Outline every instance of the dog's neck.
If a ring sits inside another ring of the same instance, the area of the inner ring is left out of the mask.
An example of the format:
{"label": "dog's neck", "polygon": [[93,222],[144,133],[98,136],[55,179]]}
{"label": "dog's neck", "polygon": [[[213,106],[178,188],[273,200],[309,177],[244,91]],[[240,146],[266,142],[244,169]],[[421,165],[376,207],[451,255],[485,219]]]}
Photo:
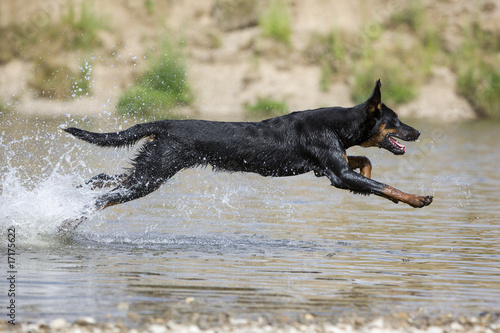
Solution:
{"label": "dog's neck", "polygon": [[341,142],[345,150],[353,146],[359,145],[367,140],[374,135],[377,127],[377,119],[365,111],[363,104],[355,107],[344,110],[345,114],[343,118],[343,123],[340,127],[338,123],[330,127],[336,129],[335,133]]}

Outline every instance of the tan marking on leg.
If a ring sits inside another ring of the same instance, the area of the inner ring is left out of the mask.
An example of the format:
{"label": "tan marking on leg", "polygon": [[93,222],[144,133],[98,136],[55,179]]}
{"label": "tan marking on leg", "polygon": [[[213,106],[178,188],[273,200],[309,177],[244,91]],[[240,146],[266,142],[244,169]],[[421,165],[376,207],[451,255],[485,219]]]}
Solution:
{"label": "tan marking on leg", "polygon": [[382,192],[387,198],[397,203],[400,201],[406,203],[415,208],[420,208],[428,205],[432,202],[433,198],[432,196],[419,196],[403,192],[395,188],[387,185]]}
{"label": "tan marking on leg", "polygon": [[360,170],[360,174],[365,177],[367,178],[371,178],[371,174],[372,166],[370,161],[367,157],[363,156],[348,156],[348,163],[350,168],[354,170],[359,168]]}

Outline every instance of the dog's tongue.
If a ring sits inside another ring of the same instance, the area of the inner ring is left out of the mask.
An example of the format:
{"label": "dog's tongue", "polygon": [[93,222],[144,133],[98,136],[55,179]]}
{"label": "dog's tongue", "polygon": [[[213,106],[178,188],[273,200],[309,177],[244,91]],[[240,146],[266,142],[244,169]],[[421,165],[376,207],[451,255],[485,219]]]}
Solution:
{"label": "dog's tongue", "polygon": [[404,153],[405,151],[406,153],[406,149],[405,145],[400,144],[399,142],[392,137],[389,137],[390,141],[395,145],[402,149]]}

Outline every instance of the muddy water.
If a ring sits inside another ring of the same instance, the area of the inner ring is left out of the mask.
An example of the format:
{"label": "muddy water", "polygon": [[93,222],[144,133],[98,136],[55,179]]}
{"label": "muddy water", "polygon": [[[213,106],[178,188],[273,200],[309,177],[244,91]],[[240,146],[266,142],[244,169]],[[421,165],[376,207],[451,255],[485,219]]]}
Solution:
{"label": "muddy water", "polygon": [[[59,126],[76,125],[95,130],[112,130],[130,125],[121,120],[105,123],[97,119],[27,119],[14,116],[0,118],[0,217],[2,253],[6,252],[8,227],[15,227],[16,312],[18,321],[63,317],[69,320],[86,315],[102,320],[119,317],[136,318],[145,315],[162,315],[170,310],[214,314],[228,312],[236,316],[250,317],[275,315],[291,317],[307,313],[319,316],[335,316],[353,313],[373,315],[422,309],[428,313],[474,314],[500,308],[500,227],[498,190],[500,185],[499,123],[474,122],[457,125],[445,125],[408,121],[422,132],[421,141],[407,144],[407,154],[399,157],[375,148],[352,150],[351,154],[366,154],[374,164],[373,177],[410,193],[435,195],[434,204],[419,210],[372,196],[358,196],[330,187],[328,181],[310,174],[286,178],[264,178],[257,175],[216,173],[202,168],[182,171],[151,196],[94,214],[71,235],[59,235],[56,228],[64,219],[77,215],[96,193],[75,186],[93,175],[103,172],[120,172],[135,151],[96,148],[68,137],[59,130]],[[1,289],[8,289],[6,256],[2,256]],[[10,299],[2,292],[1,303],[3,309]]]}

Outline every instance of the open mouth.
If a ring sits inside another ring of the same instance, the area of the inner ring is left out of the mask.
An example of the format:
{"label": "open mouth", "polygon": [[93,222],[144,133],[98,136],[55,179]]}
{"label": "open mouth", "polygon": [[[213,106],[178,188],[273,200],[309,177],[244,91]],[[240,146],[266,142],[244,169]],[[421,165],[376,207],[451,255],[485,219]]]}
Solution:
{"label": "open mouth", "polygon": [[406,152],[406,148],[405,145],[402,144],[397,141],[394,137],[389,135],[386,139],[386,142],[388,146],[387,148],[393,153],[397,155],[400,155],[405,153]]}

